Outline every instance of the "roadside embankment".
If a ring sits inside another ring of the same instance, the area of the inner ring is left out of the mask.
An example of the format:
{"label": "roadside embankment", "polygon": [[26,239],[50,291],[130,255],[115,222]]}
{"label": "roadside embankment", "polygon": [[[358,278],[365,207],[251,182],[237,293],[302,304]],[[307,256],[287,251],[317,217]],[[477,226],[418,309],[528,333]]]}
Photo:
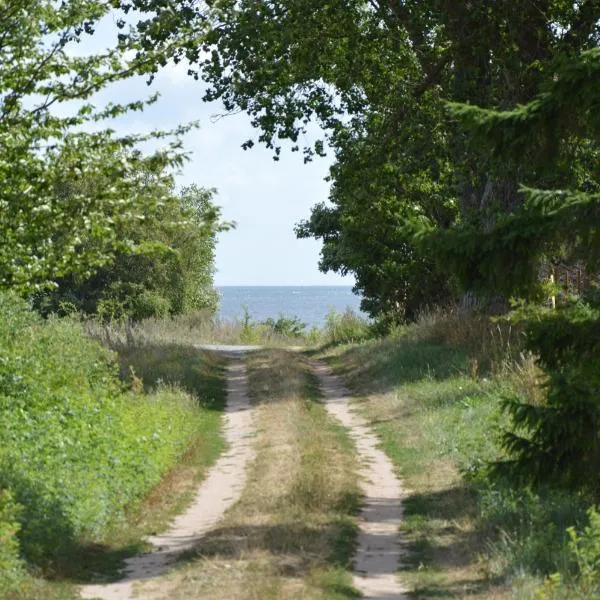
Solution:
{"label": "roadside embankment", "polygon": [[[0,525],[3,546],[0,563],[0,588],[8,598],[71,598],[75,593],[71,583],[116,576],[124,558],[143,549],[142,536],[169,519],[178,504],[187,502],[188,484],[216,458],[223,446],[220,434],[223,393],[220,373],[224,363],[212,354],[173,346],[131,349],[123,365],[134,365],[124,386],[115,354],[85,336],[78,323],[57,319],[41,320],[23,302],[9,295],[0,295]],[[161,487],[180,486],[182,494],[154,493]]]}
{"label": "roadside embankment", "polygon": [[[531,489],[489,477],[488,464],[505,457],[499,440],[509,424],[501,409],[502,399],[516,393],[533,403],[542,401],[541,374],[530,357],[509,357],[502,363],[484,346],[486,330],[473,331],[467,344],[449,343],[434,338],[416,324],[403,332],[399,337],[330,348],[324,357],[355,395],[354,407],[372,424],[406,489],[401,533],[407,552],[401,576],[413,595],[421,600],[440,597],[491,600],[514,598],[519,600],[597,597],[591,592],[598,588],[586,565],[598,553],[593,549],[594,529],[581,534],[574,543],[567,531],[568,526],[581,533],[588,519],[585,512],[589,505],[579,496],[553,488]],[[460,339],[460,330],[450,333]]]}

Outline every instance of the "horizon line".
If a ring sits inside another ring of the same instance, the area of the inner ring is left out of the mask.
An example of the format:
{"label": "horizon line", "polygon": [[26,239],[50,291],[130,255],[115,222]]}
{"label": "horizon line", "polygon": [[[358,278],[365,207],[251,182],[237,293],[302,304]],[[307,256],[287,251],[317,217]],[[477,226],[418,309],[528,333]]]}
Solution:
{"label": "horizon line", "polygon": [[355,287],[351,284],[265,284],[260,283],[256,284],[213,284],[213,287],[346,287],[350,288]]}

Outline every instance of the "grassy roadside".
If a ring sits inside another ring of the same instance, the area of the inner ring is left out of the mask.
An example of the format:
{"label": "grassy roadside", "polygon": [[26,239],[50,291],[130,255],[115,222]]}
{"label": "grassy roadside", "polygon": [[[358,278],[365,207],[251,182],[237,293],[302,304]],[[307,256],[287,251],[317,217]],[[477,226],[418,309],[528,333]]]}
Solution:
{"label": "grassy roadside", "polygon": [[356,531],[354,516],[359,500],[356,462],[353,445],[343,429],[332,422],[319,402],[315,382],[305,361],[297,354],[280,350],[266,350],[251,354],[248,359],[250,396],[257,407],[257,455],[241,498],[225,516],[219,527],[204,538],[186,564],[175,570],[164,580],[145,586],[139,596],[147,599],[168,599],[199,598],[210,600],[229,598],[255,600],[295,599],[344,600],[359,597],[352,587],[348,568],[353,549]]}
{"label": "grassy roadside", "polygon": [[[179,461],[139,505],[130,507],[123,522],[116,525],[96,547],[92,564],[86,565],[77,578],[89,582],[94,567],[98,575],[117,576],[122,559],[144,550],[145,546],[141,538],[164,531],[173,517],[184,510],[193,499],[197,487],[225,447],[224,441],[221,435],[222,415],[226,402],[225,359],[216,353],[196,349],[190,346],[174,344],[146,344],[124,348],[118,353],[124,374],[133,378],[132,386],[138,386],[148,393],[158,388],[173,386],[182,389],[198,401],[197,425],[195,439]],[[118,562],[110,559],[114,551],[117,555]]]}
{"label": "grassy roadside", "polygon": [[409,546],[409,556],[402,575],[404,581],[419,599],[442,597],[455,598],[501,599],[506,597],[504,588],[483,576],[476,558],[484,549],[484,542],[478,537],[476,529],[476,503],[470,488],[463,484],[455,455],[445,447],[456,432],[455,444],[478,444],[481,440],[466,440],[475,432],[468,430],[468,420],[488,417],[480,414],[483,409],[480,397],[484,392],[485,383],[477,382],[462,374],[468,363],[463,353],[429,344],[406,345],[389,342],[372,342],[362,346],[337,351],[329,357],[337,372],[343,374],[350,387],[361,397],[360,406],[381,438],[383,447],[398,469],[407,492],[404,502],[405,512],[402,533]]}
{"label": "grassy roadside", "polygon": [[74,584],[118,579],[124,559],[145,550],[143,537],[166,529],[172,517],[183,510],[191,501],[198,484],[224,448],[224,441],[221,435],[221,414],[225,405],[226,393],[224,374],[225,360],[215,353],[200,351],[188,346],[155,344],[120,348],[119,356],[124,374],[130,377],[132,387],[140,397],[171,390],[189,394],[197,404],[193,416],[195,431],[193,441],[178,461],[142,501],[126,508],[124,516],[100,537],[91,541],[82,541],[76,552],[57,562],[53,572],[29,576],[19,591],[9,596],[9,600],[32,600],[42,598],[50,600],[69,600],[79,597]]}
{"label": "grassy roadside", "polygon": [[403,338],[374,341],[329,350],[327,359],[358,396],[357,405],[374,425],[385,450],[394,462],[406,488],[405,517],[402,529],[410,551],[402,576],[416,599],[452,598],[463,599],[547,598],[536,591],[547,574],[568,569],[565,546],[567,526],[581,524],[584,509],[575,498],[564,497],[555,491],[533,493],[490,484],[481,466],[500,455],[498,437],[505,421],[499,409],[501,396],[516,388],[532,391],[536,374],[530,364],[515,372],[486,373],[473,367],[473,357],[468,350],[409,335]]}

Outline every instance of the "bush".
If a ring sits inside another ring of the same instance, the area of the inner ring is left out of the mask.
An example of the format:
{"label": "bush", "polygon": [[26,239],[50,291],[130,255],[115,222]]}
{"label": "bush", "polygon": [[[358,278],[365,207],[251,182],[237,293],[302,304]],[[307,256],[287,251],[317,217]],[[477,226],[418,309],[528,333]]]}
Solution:
{"label": "bush", "polygon": [[19,557],[19,544],[16,536],[20,528],[18,520],[20,509],[21,507],[14,502],[12,495],[7,489],[0,491],[0,588],[10,591],[16,585],[23,575],[23,565]]}
{"label": "bush", "polygon": [[580,588],[584,589],[589,593],[589,597],[600,595],[600,516],[595,507],[591,507],[588,511],[589,524],[578,534],[572,526],[567,531],[569,535],[569,548],[576,560],[578,568],[578,575],[577,582]]}
{"label": "bush", "polygon": [[371,327],[367,320],[357,315],[351,309],[347,309],[344,313],[338,313],[332,310],[326,315],[325,334],[328,342],[334,344],[338,344],[362,341],[372,337]]}
{"label": "bush", "polygon": [[[94,269],[84,277],[68,275],[57,279],[55,288],[40,290],[33,295],[34,306],[42,315],[64,314],[64,306],[69,305],[69,311],[76,311],[88,316],[97,316],[106,321],[119,319],[136,321],[186,313],[202,309],[214,313],[218,304],[218,292],[213,288],[214,252],[217,232],[229,229],[229,224],[221,223],[219,210],[212,202],[214,191],[192,186],[185,188],[178,195],[172,187],[148,171],[141,179],[143,189],[140,193],[156,198],[157,203],[144,219],[130,225],[118,235],[135,241],[135,249],[117,251],[109,262]],[[71,182],[67,198],[79,191],[80,182]],[[92,178],[87,184],[99,185]]]}
{"label": "bush", "polygon": [[277,319],[269,318],[261,322],[261,324],[266,326],[273,330],[274,333],[287,337],[301,337],[305,334],[306,324],[300,321],[300,319],[296,316],[290,317],[286,317],[282,314],[280,314]]}
{"label": "bush", "polygon": [[575,576],[569,577],[557,572],[549,576],[545,583],[534,592],[534,600],[584,600],[600,598],[600,515],[594,506],[587,511],[588,523],[579,533],[574,527],[570,527],[566,530],[569,537],[567,546],[572,562],[575,567]]}
{"label": "bush", "polygon": [[168,299],[163,297],[156,292],[144,291],[133,302],[131,317],[134,321],[138,321],[149,318],[155,318],[162,319],[168,316],[171,308],[171,304]]}
{"label": "bush", "polygon": [[[191,396],[176,388],[162,388],[148,396],[124,391],[118,376],[118,366],[112,353],[96,342],[85,337],[79,325],[69,321],[54,319],[44,322],[30,311],[22,300],[0,293],[0,440],[0,490],[7,490],[22,507],[18,520],[21,528],[18,534],[21,552],[29,562],[44,566],[66,559],[82,541],[96,539],[122,517],[125,507],[139,501],[185,451],[193,438],[202,414]],[[0,518],[4,530],[17,532],[8,525]]]}

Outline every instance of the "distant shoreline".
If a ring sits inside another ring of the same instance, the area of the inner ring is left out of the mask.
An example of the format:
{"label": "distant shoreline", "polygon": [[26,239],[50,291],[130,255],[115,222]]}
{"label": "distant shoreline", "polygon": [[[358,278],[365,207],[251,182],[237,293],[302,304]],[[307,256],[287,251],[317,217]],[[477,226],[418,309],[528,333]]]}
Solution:
{"label": "distant shoreline", "polygon": [[277,288],[338,288],[351,289],[355,286],[351,285],[339,285],[341,284],[333,285],[309,284],[300,284],[296,285],[292,284],[283,284],[271,285],[263,284],[243,285],[227,284],[225,285],[214,285],[215,288]]}
{"label": "distant shoreline", "polygon": [[343,313],[348,309],[353,310],[357,315],[366,316],[359,311],[361,298],[352,292],[352,286],[344,285],[333,286],[329,285],[277,285],[273,286],[259,285],[245,286],[214,286],[220,297],[219,318],[226,321],[232,321],[249,318],[258,323],[270,319],[276,319],[281,316],[297,318],[308,327],[323,327],[330,312]]}

